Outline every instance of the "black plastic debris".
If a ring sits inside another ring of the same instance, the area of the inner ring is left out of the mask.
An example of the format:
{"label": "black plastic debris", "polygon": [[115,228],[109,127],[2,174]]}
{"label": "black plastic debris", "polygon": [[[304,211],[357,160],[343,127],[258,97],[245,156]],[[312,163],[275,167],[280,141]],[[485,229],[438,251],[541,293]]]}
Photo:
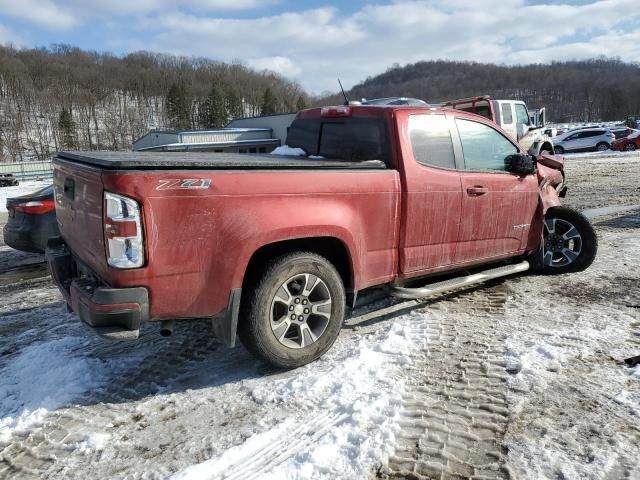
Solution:
{"label": "black plastic debris", "polygon": [[640,355],[636,355],[638,356],[635,356],[624,359],[624,362],[628,367],[632,367],[637,365],[640,364]]}

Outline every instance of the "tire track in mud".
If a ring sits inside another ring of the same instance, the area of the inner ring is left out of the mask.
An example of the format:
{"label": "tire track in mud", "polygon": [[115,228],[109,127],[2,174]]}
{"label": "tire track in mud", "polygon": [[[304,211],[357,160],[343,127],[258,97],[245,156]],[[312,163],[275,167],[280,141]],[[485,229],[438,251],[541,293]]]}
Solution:
{"label": "tire track in mud", "polygon": [[435,302],[417,313],[423,312],[429,323],[425,332],[415,331],[417,348],[412,354],[416,363],[407,373],[408,380],[400,418],[401,431],[397,436],[397,447],[387,466],[380,470],[379,477],[395,479],[405,478],[426,479],[482,478],[493,479],[509,478],[504,465],[505,457],[500,444],[508,421],[507,390],[508,368],[501,339],[495,335],[494,316],[502,310],[509,291],[504,285],[496,285],[482,290],[459,294],[445,302]]}

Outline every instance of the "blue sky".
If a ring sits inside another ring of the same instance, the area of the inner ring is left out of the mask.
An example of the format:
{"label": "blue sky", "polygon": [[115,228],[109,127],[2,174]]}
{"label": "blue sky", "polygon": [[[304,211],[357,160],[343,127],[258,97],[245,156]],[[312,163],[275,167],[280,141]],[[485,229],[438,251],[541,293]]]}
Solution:
{"label": "blue sky", "polygon": [[514,64],[611,56],[627,61],[640,62],[640,11],[637,0],[566,0],[559,2],[540,0],[387,0],[319,1],[315,0],[90,0],[0,0],[0,43],[11,43],[27,47],[66,43],[86,49],[124,54],[140,50],[200,56],[226,61],[239,60],[257,69],[270,69],[299,82],[313,94],[336,89],[335,80],[339,75],[347,87],[385,70],[395,62],[401,65],[427,59],[445,59]]}

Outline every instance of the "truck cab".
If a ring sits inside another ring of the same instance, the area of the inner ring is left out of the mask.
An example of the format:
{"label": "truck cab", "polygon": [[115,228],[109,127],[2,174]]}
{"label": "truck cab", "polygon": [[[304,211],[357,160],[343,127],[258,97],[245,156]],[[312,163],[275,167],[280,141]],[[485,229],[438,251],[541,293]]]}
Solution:
{"label": "truck cab", "polygon": [[516,140],[524,150],[533,155],[538,155],[543,152],[554,153],[552,139],[541,131],[545,121],[545,108],[529,111],[524,101],[515,100],[495,100],[488,96],[479,96],[443,102],[444,106],[480,115],[493,121],[500,126]]}

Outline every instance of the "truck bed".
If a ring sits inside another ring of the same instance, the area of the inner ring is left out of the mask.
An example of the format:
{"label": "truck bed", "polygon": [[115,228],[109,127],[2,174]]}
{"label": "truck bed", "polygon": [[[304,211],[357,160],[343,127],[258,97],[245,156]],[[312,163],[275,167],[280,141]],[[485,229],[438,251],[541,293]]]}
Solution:
{"label": "truck bed", "polygon": [[264,154],[205,153],[177,152],[89,152],[65,151],[57,153],[57,158],[110,170],[162,170],[185,169],[210,170],[251,170],[280,169],[284,170],[299,169],[320,169],[324,170],[343,169],[386,169],[385,163],[378,160],[362,161],[358,162],[338,160]]}

